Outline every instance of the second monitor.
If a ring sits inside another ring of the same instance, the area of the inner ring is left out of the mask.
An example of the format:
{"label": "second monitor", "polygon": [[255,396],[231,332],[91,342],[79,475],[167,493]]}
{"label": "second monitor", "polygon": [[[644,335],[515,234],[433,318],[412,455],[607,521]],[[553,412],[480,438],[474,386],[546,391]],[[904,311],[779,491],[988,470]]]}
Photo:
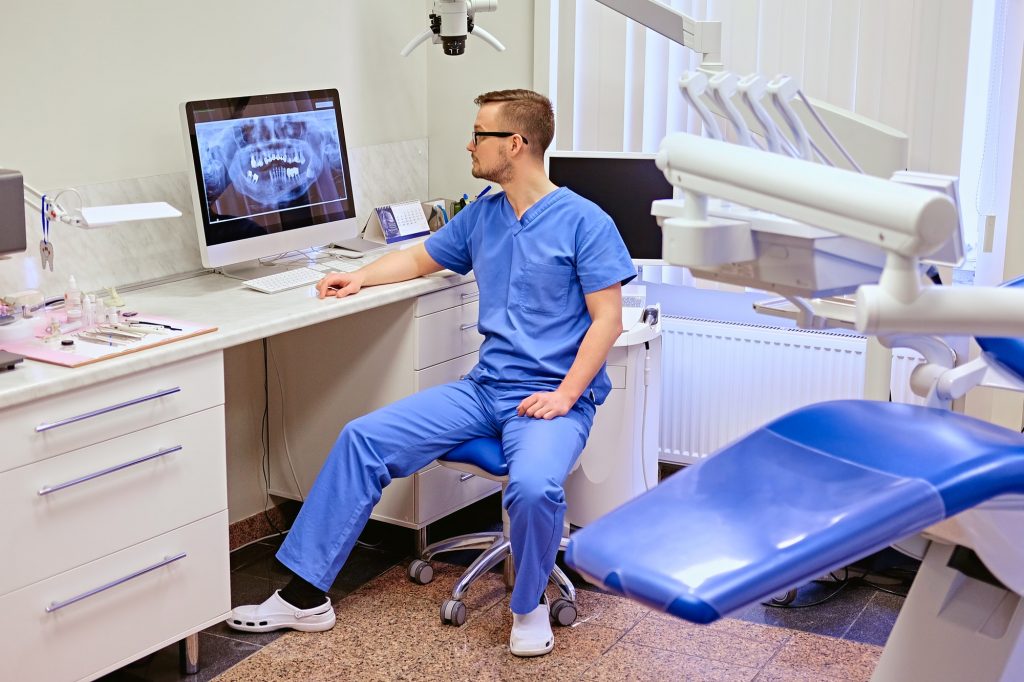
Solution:
{"label": "second monitor", "polygon": [[673,199],[673,187],[655,164],[656,154],[607,152],[551,152],[548,160],[550,181],[559,186],[565,186],[596,204],[610,216],[616,225],[632,259],[636,262],[650,264],[662,264],[662,232],[651,212],[652,203],[657,199]]}

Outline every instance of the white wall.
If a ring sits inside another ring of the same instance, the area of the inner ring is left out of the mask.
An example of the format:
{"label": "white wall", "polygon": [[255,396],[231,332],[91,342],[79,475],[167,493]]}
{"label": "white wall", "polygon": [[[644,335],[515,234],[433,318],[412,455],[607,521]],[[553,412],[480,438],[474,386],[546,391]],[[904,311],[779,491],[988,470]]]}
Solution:
{"label": "white wall", "polygon": [[178,114],[178,104],[191,99],[325,87],[339,88],[350,148],[426,136],[426,56],[421,53],[405,60],[397,54],[409,36],[420,30],[422,0],[309,0],[299,3],[244,0],[141,2],[134,0],[14,0],[5,2],[0,30],[0,91],[5,99],[0,120],[0,165],[21,170],[29,182],[39,187],[59,187],[184,171],[186,164]]}
{"label": "white wall", "polygon": [[472,102],[475,97],[487,91],[511,88],[533,88],[534,18],[534,0],[501,0],[497,12],[476,14],[477,23],[497,37],[506,47],[505,52],[498,52],[482,41],[471,37],[467,39],[466,53],[458,57],[445,56],[439,46],[419,47],[428,50],[428,121],[430,177],[430,193],[432,197],[456,198],[467,192],[472,196],[488,183],[471,177],[469,153],[465,149],[470,137],[477,108]]}

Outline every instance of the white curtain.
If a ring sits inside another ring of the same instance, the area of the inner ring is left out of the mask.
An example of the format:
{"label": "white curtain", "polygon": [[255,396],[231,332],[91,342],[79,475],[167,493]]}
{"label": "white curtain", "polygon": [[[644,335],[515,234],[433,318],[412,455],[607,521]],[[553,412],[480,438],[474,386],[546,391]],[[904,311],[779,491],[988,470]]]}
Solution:
{"label": "white curtain", "polygon": [[[726,69],[742,76],[756,72],[770,78],[782,72],[799,80],[806,95],[850,110],[907,133],[910,137],[909,166],[915,170],[958,174],[972,3],[961,0],[667,0],[663,3],[696,19],[722,21],[723,61]],[[629,20],[595,0],[552,0],[554,36],[551,46],[551,68],[557,72],[558,149],[654,151],[666,133],[680,130],[699,131],[699,121],[680,96],[676,83],[683,71],[698,67],[698,55]]]}

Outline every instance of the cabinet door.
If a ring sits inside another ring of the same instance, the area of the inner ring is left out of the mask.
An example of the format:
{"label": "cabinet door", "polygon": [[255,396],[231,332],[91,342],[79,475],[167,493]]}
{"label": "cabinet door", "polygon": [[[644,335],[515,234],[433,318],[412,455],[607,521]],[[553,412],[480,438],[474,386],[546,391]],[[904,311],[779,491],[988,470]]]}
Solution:
{"label": "cabinet door", "polygon": [[0,574],[1,595],[226,509],[225,441],[223,405],[202,412],[64,454],[0,474],[0,495],[8,517],[0,528],[0,546],[17,548]]}
{"label": "cabinet door", "polygon": [[209,408],[224,403],[223,365],[221,352],[216,352],[85,387],[60,395],[5,409],[1,422],[5,447],[0,462],[1,472]]}
{"label": "cabinet door", "polygon": [[483,338],[477,330],[479,311],[477,302],[472,302],[415,319],[416,339],[416,349],[414,369],[419,370],[478,350]]}
{"label": "cabinet door", "polygon": [[477,364],[479,355],[476,351],[451,360],[437,364],[422,370],[415,370],[415,390],[420,391],[431,387],[458,380],[465,376]]}
{"label": "cabinet door", "polygon": [[230,571],[227,548],[227,511],[217,514],[1,597],[0,606],[5,625],[0,644],[4,680],[78,680],[103,674],[225,618],[230,610]]}

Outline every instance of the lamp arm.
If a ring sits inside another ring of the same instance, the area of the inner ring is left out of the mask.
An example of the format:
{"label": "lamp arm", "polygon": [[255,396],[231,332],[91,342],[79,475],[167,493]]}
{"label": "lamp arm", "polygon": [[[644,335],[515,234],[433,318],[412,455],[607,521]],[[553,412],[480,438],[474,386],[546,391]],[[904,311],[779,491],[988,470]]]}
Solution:
{"label": "lamp arm", "polygon": [[[23,181],[25,205],[38,210],[44,210],[51,221],[59,221],[73,226],[80,227],[86,226],[86,222],[80,211],[70,211],[64,208],[57,200],[46,195]],[[77,190],[70,190],[77,194]]]}
{"label": "lamp arm", "polygon": [[702,54],[701,70],[715,72],[722,70],[721,39],[721,22],[696,20],[656,0],[597,0],[602,4],[662,35],[674,42]]}
{"label": "lamp arm", "polygon": [[469,34],[483,40],[489,44],[495,49],[500,52],[506,49],[504,45],[496,38],[477,23]]}

